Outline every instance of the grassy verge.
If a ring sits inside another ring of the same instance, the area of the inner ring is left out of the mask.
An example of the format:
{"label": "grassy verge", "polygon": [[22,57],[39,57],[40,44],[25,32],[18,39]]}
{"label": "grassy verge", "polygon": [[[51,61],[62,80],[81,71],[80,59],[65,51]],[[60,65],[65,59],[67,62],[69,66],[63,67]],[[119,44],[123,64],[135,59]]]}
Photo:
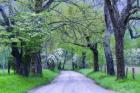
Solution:
{"label": "grassy verge", "polygon": [[44,70],[43,73],[43,77],[28,77],[28,78],[17,75],[12,74],[10,75],[6,74],[4,75],[0,75],[0,93],[25,93],[29,90],[33,88],[47,83],[53,79],[58,75],[58,73],[50,71],[51,70]]}
{"label": "grassy verge", "polygon": [[114,76],[107,76],[105,73],[101,72],[93,73],[91,69],[83,69],[78,72],[82,73],[87,76],[90,77],[90,78],[95,80],[97,84],[101,85],[102,87],[116,91],[120,93],[140,93],[140,76],[138,73],[136,76],[136,80],[133,80],[131,74],[129,74],[127,79],[123,80],[116,80],[116,77]]}

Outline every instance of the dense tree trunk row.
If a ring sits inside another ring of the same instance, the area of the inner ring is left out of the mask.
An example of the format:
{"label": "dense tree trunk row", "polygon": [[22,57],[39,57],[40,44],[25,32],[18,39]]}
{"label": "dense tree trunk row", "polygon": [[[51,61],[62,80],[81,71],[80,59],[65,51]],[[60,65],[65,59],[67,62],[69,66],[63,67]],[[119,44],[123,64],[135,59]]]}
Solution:
{"label": "dense tree trunk row", "polygon": [[[21,48],[18,48],[15,46],[13,47],[12,48],[12,54],[14,58],[15,62],[15,66],[14,69],[15,67],[15,72],[18,74],[25,76],[29,76],[30,72],[30,71],[35,75],[41,76],[42,75],[42,71],[41,58],[40,52],[34,53],[33,54],[29,52],[31,51],[29,50],[23,50],[22,47],[20,51],[18,50]],[[24,55],[23,53],[24,51]]]}

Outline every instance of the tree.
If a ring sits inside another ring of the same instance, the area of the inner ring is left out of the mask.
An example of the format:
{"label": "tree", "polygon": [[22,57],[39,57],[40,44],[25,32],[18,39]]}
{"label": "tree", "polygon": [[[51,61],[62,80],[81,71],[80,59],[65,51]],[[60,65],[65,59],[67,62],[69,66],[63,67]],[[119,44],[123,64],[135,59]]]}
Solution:
{"label": "tree", "polygon": [[[121,0],[105,0],[105,2],[109,11],[110,16],[112,23],[114,31],[115,40],[116,42],[115,47],[116,51],[116,55],[117,71],[117,77],[118,79],[122,79],[125,78],[125,71],[124,56],[124,36],[127,29],[129,25],[128,25],[131,20],[139,20],[139,17],[138,16],[134,16],[134,14],[138,12],[140,8],[139,7],[139,0],[126,0],[126,7],[125,5],[121,12],[120,13],[118,6],[118,2]],[[136,3],[138,4],[135,4]]]}
{"label": "tree", "polygon": [[83,51],[82,54],[82,68],[86,68],[86,52]]}
{"label": "tree", "polygon": [[103,39],[104,47],[105,54],[107,67],[107,74],[111,75],[115,75],[114,65],[113,61],[112,52],[110,46],[110,40],[111,36],[113,33],[112,25],[111,22],[109,13],[108,9],[106,5],[106,4],[105,2],[104,8],[104,12],[106,27],[105,34]]}
{"label": "tree", "polygon": [[[21,68],[22,74],[26,73],[27,76],[29,73],[30,68],[30,64],[33,68],[34,65],[34,71],[36,75],[40,75],[42,73],[41,60],[40,54],[42,47],[43,46],[41,46],[44,40],[45,36],[47,32],[45,29],[47,29],[47,26],[45,24],[45,16],[43,16],[43,14],[26,13],[20,13],[18,14],[16,15],[18,16],[14,16],[14,20],[16,21],[15,25],[13,26],[13,30],[14,38],[17,39],[18,39],[19,43],[18,42],[14,42],[18,44],[15,46],[19,48],[21,52],[20,51],[21,63]],[[26,68],[27,67],[29,68]],[[25,70],[27,71],[24,71]]]}
{"label": "tree", "polygon": [[[55,26],[58,25],[57,30],[59,29],[61,31],[62,35],[63,36],[61,36],[64,43],[68,43],[72,44],[86,48],[88,48],[92,51],[93,55],[94,62],[93,60],[94,66],[94,71],[99,71],[99,59],[98,47],[98,43],[101,43],[102,33],[104,32],[104,23],[102,19],[102,16],[98,13],[93,12],[92,7],[88,6],[85,5],[85,6],[81,4],[81,6],[71,6],[67,7],[63,6],[66,9],[68,9],[66,13],[62,13],[57,10],[55,10],[59,13],[57,17],[58,18],[57,20],[59,21],[55,21],[53,25],[52,23],[52,27],[54,24]],[[98,14],[98,18],[97,16]]]}
{"label": "tree", "polygon": [[[19,74],[23,74],[24,72],[25,75],[25,71],[23,72],[21,69],[23,68],[22,63],[23,59],[22,61],[22,52],[24,52],[26,51],[18,51],[20,50],[18,46],[17,42],[12,42],[11,46],[12,50],[12,53],[11,53],[13,56],[15,60],[15,64],[16,72]],[[48,1],[40,0],[36,0],[34,1],[28,1],[27,4],[28,2],[27,7],[28,7],[30,11],[35,11],[35,13],[39,13],[49,8],[51,4],[52,4],[54,0],[46,0]],[[15,20],[11,20],[9,16],[7,15],[6,11],[5,11],[3,6],[0,6],[0,13],[1,13],[4,20],[1,24],[1,25],[5,26],[5,27],[8,33],[9,32],[13,32],[13,27],[11,26],[15,24]],[[13,1],[9,0],[11,1],[5,1],[8,2],[9,7],[7,8],[9,8],[9,12],[11,15],[15,14],[12,9],[14,9],[18,11],[19,12],[23,12],[18,10],[20,9],[18,9],[13,7],[12,2],[20,2],[25,6],[26,3],[23,2],[19,0],[17,1]],[[40,57],[40,53],[35,54],[39,56],[36,58],[40,58],[38,59],[42,58]],[[39,71],[40,75],[42,72],[42,67]],[[15,38],[15,36],[13,35],[11,36],[9,37],[11,38]],[[40,62],[38,61],[40,65],[41,67],[41,60]],[[21,42],[21,46],[23,43],[24,42]],[[35,2],[35,6],[34,4]],[[27,50],[26,53],[27,52],[28,52]],[[27,76],[27,73],[26,74]]]}

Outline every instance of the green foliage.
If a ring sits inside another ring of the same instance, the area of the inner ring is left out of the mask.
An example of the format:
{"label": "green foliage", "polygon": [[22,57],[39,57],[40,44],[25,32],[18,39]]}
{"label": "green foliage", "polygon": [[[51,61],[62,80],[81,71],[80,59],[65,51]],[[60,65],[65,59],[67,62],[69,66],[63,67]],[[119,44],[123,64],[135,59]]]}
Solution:
{"label": "green foliage", "polygon": [[0,45],[7,45],[11,43],[10,37],[11,33],[6,31],[6,29],[2,26],[0,26]]}
{"label": "green foliage", "polygon": [[[102,35],[104,31],[104,25],[103,18],[101,14],[98,14],[94,11],[93,11],[92,7],[91,7],[87,5],[82,5],[80,6],[79,4],[79,7],[75,6],[68,6],[65,10],[67,9],[69,11],[68,13],[64,13],[62,17],[60,14],[60,19],[68,23],[64,26],[64,27],[62,31],[63,31],[64,39],[68,41],[80,43],[84,44],[86,43],[85,38],[85,36],[90,36],[91,38],[91,42],[92,40],[95,44],[95,42],[99,42],[102,38]],[[70,12],[71,11],[73,12]]]}
{"label": "green foliage", "polygon": [[[49,23],[51,24],[48,26],[54,30],[52,31],[58,31],[56,32],[57,33],[53,32],[52,37],[52,38],[56,38],[54,42],[57,44],[56,47],[65,49],[66,50],[70,52],[73,52],[80,56],[82,55],[82,52],[86,51],[88,63],[91,65],[93,65],[93,57],[92,53],[88,47],[83,47],[72,44],[73,43],[75,43],[86,46],[87,44],[87,42],[85,38],[86,36],[90,36],[90,41],[93,43],[100,42],[102,43],[102,38],[104,30],[104,23],[102,13],[100,12],[93,11],[93,8],[90,6],[83,3],[81,3],[77,5],[71,5],[63,3],[61,3],[56,9],[55,11],[51,12],[51,16],[49,16]],[[103,56],[105,55],[100,55],[100,58],[99,58],[102,65],[103,59],[104,61]],[[99,48],[99,52],[102,53],[103,53],[102,45],[103,44],[98,44],[102,46]],[[50,43],[49,44],[50,46]],[[52,49],[52,46],[51,47]]]}
{"label": "green foliage", "polygon": [[41,45],[43,42],[47,33],[47,29],[46,31],[47,27],[45,23],[46,21],[46,20],[45,16],[43,14],[27,13],[21,13],[17,14],[14,18],[14,19],[16,22],[14,26],[14,38],[12,38],[15,42],[19,43],[19,46],[21,42],[22,43],[22,47],[30,50],[31,48],[32,52],[40,51],[39,50],[41,49]]}

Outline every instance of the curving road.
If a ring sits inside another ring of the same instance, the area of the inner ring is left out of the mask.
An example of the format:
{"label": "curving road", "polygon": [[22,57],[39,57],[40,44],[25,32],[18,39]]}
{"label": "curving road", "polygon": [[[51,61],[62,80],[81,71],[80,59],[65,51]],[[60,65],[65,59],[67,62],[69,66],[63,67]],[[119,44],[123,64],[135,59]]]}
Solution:
{"label": "curving road", "polygon": [[61,73],[51,84],[40,87],[41,88],[34,89],[28,92],[29,93],[117,93],[103,88],[95,84],[96,83],[92,80],[79,73],[71,71],[62,71]]}

